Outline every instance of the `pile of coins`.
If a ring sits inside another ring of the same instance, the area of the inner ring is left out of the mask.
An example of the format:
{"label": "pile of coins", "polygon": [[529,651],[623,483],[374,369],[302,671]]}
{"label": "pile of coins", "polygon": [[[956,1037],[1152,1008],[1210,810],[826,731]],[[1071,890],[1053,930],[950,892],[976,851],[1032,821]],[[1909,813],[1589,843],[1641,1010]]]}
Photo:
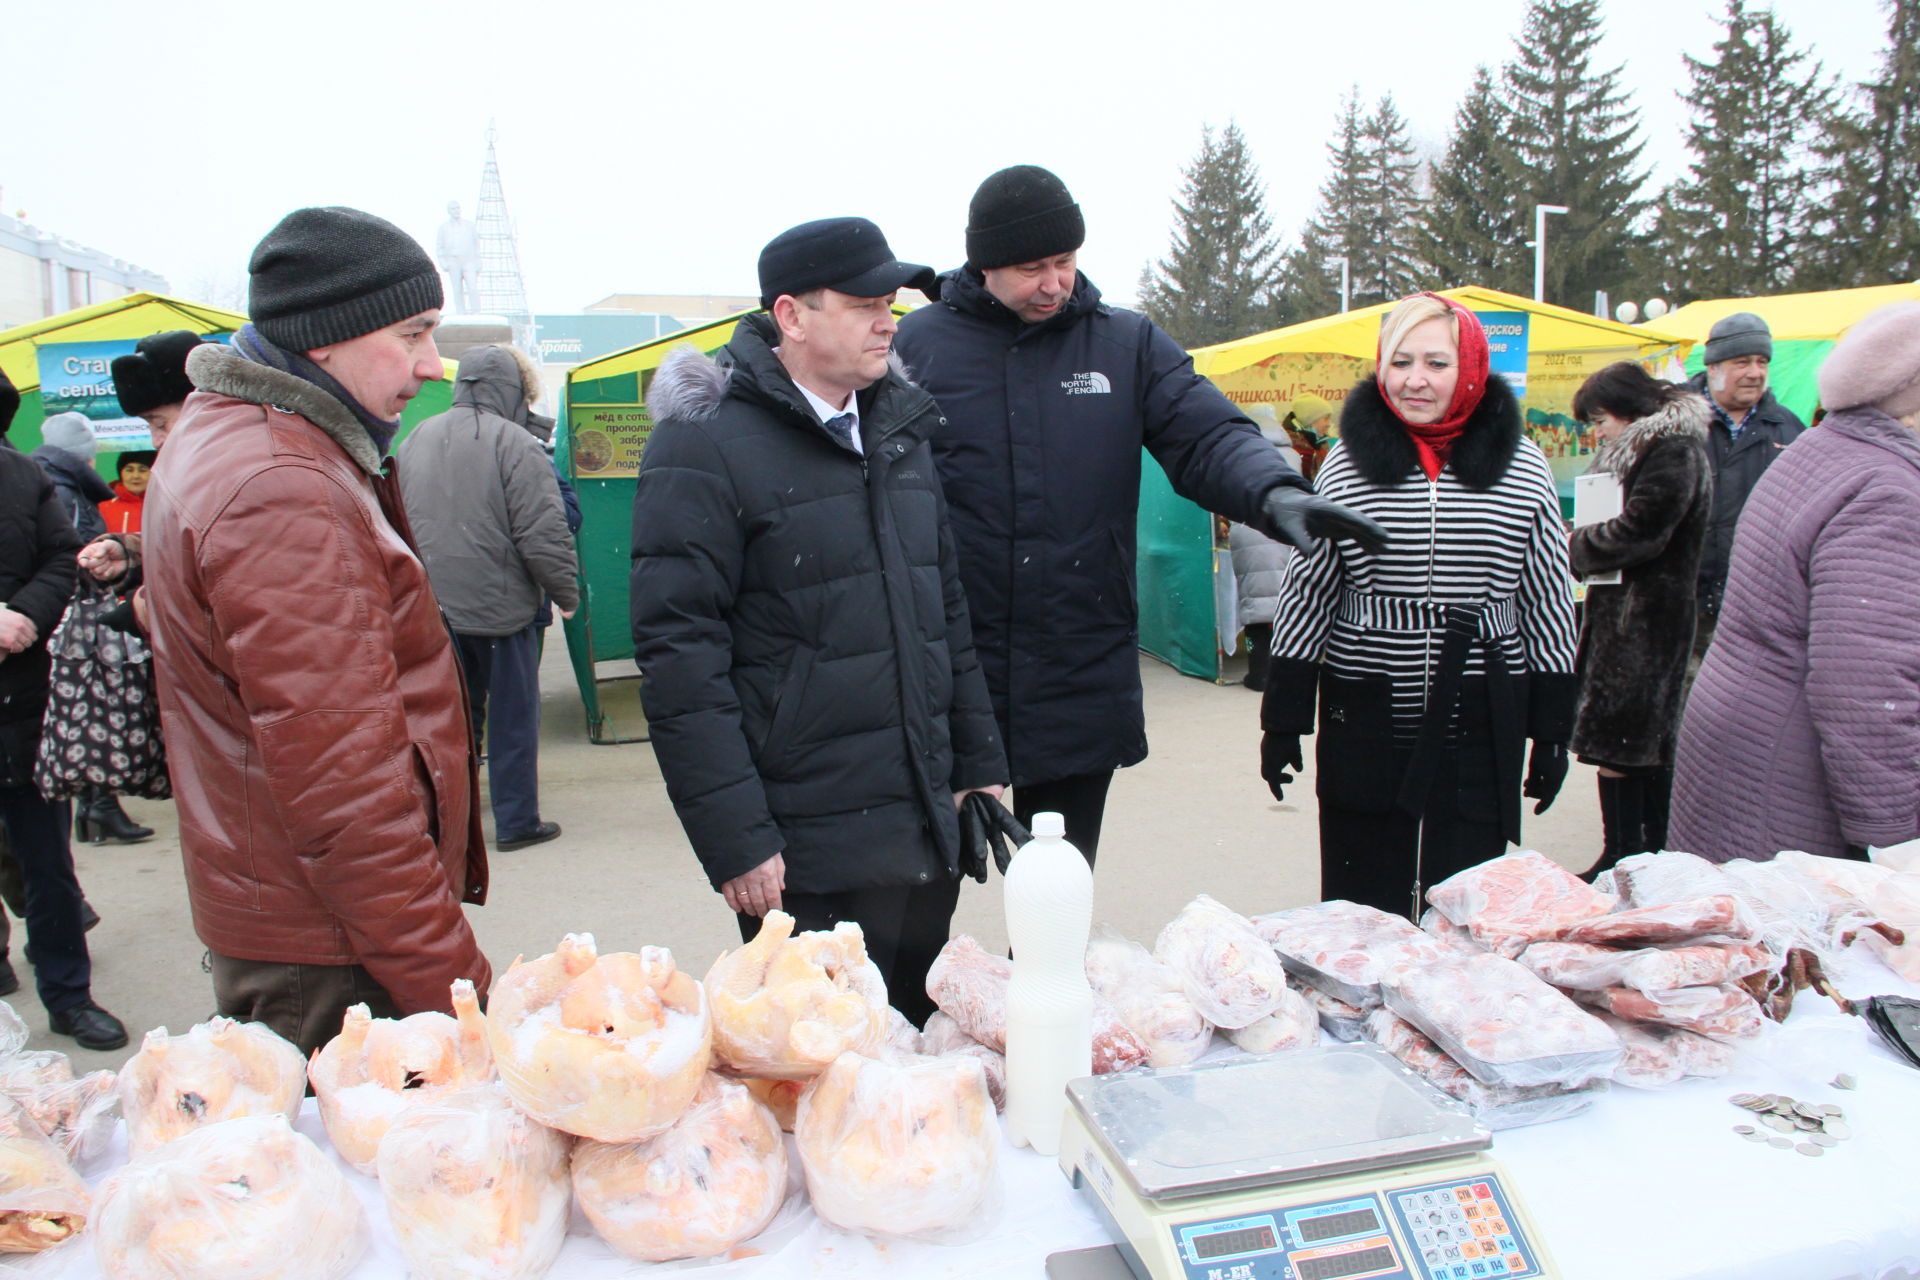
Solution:
{"label": "pile of coins", "polygon": [[1853,1135],[1842,1110],[1837,1105],[1802,1102],[1781,1094],[1739,1093],[1728,1098],[1732,1104],[1754,1114],[1759,1125],[1740,1124],[1733,1126],[1733,1131],[1747,1140],[1784,1150],[1791,1148],[1803,1155],[1816,1157]]}

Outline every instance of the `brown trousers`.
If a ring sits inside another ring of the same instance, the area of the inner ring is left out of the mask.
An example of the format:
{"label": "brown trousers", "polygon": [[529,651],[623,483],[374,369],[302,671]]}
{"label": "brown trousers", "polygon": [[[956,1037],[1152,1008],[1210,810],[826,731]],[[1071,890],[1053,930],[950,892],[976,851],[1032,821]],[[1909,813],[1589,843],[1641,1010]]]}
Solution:
{"label": "brown trousers", "polygon": [[310,965],[237,959],[209,951],[218,1014],[241,1021],[259,1021],[298,1047],[305,1058],[339,1034],[346,1009],[355,1004],[367,1003],[374,1018],[398,1018],[403,1015],[387,991],[360,965]]}

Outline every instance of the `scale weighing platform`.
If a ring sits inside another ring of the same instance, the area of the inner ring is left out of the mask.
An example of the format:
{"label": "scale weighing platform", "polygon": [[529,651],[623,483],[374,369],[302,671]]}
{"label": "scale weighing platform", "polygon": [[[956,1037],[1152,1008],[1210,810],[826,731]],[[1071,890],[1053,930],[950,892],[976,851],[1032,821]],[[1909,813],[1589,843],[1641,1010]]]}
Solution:
{"label": "scale weighing platform", "polygon": [[1242,1058],[1184,1068],[1087,1078],[1071,1082],[1060,1155],[1061,1167],[1113,1233],[1117,1245],[1053,1254],[1047,1263],[1050,1280],[1526,1280],[1557,1275],[1507,1172],[1485,1153],[1492,1140],[1462,1105],[1443,1096],[1379,1047],[1363,1041],[1257,1059]]}

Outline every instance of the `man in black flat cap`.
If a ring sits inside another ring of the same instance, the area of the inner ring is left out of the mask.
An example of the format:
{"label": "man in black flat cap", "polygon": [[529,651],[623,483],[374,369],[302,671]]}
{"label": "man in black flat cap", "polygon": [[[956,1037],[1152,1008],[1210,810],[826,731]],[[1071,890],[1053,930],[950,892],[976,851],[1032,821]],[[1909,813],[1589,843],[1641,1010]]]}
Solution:
{"label": "man in black flat cap", "polygon": [[896,261],[878,227],[863,218],[831,218],[796,226],[768,243],[758,260],[763,312],[746,317],[713,359],[685,346],[666,357],[645,395],[654,421],[634,500],[631,624],[654,749],[678,816],[707,874],[751,940],[769,910],[784,909],[803,931],[858,921],[895,1006],[919,1025],[931,1011],[924,974],[945,940],[958,889],[957,800],[970,789],[999,793],[1007,769],[972,639],[947,515],[928,440],[944,421],[934,401],[890,364],[895,290],[932,284],[930,269]]}

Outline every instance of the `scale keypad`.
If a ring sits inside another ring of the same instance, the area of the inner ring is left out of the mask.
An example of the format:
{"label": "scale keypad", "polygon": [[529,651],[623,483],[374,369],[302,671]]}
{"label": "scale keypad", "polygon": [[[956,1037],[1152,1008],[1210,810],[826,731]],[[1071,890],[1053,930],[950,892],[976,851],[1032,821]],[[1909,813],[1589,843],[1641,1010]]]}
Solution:
{"label": "scale keypad", "polygon": [[1441,1183],[1398,1189],[1386,1195],[1405,1232],[1405,1238],[1417,1261],[1422,1280],[1516,1280],[1541,1274],[1533,1253],[1515,1222],[1497,1178],[1491,1174]]}

